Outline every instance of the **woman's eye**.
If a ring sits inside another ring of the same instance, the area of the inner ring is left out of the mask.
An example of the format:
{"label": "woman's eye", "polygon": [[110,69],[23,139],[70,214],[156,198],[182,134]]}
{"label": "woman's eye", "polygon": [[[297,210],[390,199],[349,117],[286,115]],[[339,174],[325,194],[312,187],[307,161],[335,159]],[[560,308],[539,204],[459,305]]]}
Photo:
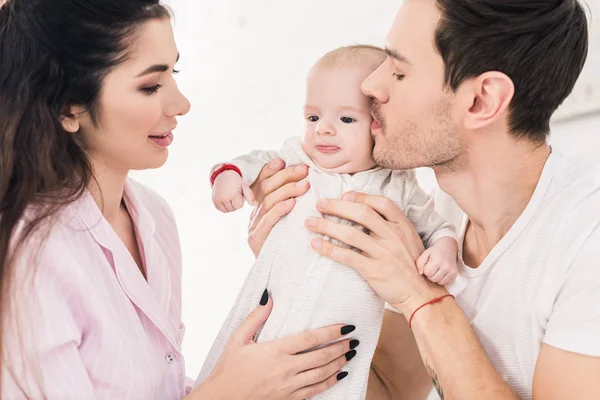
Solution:
{"label": "woman's eye", "polygon": [[356,120],[352,118],[348,117],[341,117],[340,121],[341,120],[344,123],[349,124],[355,122]]}
{"label": "woman's eye", "polygon": [[312,122],[316,122],[320,119],[319,118],[318,116],[311,115],[313,116],[308,116],[307,119]]}
{"label": "woman's eye", "polygon": [[177,74],[181,71],[180,70],[176,70],[174,69],[173,68],[172,73],[176,75]]}
{"label": "woman's eye", "polygon": [[403,80],[405,76],[401,74],[393,73],[392,76],[396,78],[398,81],[402,81]]}
{"label": "woman's eye", "polygon": [[162,85],[158,84],[155,85],[150,87],[141,88],[141,91],[148,95],[156,94]]}

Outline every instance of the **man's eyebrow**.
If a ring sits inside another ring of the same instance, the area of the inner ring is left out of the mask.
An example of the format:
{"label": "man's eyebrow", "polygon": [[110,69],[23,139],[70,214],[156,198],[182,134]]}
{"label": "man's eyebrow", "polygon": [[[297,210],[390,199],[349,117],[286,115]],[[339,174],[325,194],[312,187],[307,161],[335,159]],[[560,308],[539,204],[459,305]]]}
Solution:
{"label": "man's eyebrow", "polygon": [[[149,67],[145,70],[136,76],[137,77],[141,77],[152,73],[161,72],[165,72],[170,69],[168,68],[170,67],[165,64],[156,64],[158,65],[153,65]],[[180,57],[179,52],[177,56],[176,62],[178,62]]]}
{"label": "man's eyebrow", "polygon": [[385,51],[387,55],[394,59],[394,60],[412,65],[410,61],[404,56],[398,52],[387,47],[385,47]]}

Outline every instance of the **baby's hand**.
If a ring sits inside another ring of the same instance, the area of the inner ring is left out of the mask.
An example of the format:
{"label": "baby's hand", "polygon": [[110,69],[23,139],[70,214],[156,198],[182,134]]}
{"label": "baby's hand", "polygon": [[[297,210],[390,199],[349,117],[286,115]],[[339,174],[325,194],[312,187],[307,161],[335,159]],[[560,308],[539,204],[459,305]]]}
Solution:
{"label": "baby's hand", "polygon": [[247,201],[249,205],[254,206],[255,202],[254,195],[249,187],[238,173],[234,171],[227,170],[219,174],[215,180],[213,187],[213,202],[218,210],[222,212],[231,212],[242,208],[245,200]]}
{"label": "baby's hand", "polygon": [[433,282],[445,286],[453,282],[458,275],[457,257],[458,247],[456,240],[449,237],[443,237],[436,241],[433,246],[425,250],[417,260],[417,267],[420,274],[425,275]]}

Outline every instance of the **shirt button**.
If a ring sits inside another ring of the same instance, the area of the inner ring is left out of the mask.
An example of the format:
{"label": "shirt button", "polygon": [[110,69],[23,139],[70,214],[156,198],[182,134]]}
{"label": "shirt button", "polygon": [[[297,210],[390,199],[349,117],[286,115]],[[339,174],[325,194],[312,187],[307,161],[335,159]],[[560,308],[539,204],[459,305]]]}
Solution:
{"label": "shirt button", "polygon": [[167,353],[165,358],[168,364],[175,362],[175,357],[173,353]]}

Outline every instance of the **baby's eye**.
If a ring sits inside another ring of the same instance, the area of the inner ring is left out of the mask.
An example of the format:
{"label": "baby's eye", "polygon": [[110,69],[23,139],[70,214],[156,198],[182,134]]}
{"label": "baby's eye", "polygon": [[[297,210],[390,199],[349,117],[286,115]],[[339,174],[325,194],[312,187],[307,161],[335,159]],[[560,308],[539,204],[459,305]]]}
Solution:
{"label": "baby's eye", "polygon": [[355,119],[348,117],[341,117],[342,118],[340,120],[344,123],[349,124],[356,121]]}
{"label": "baby's eye", "polygon": [[319,118],[318,116],[310,115],[312,116],[308,116],[307,119],[312,122],[316,122],[320,119]]}

